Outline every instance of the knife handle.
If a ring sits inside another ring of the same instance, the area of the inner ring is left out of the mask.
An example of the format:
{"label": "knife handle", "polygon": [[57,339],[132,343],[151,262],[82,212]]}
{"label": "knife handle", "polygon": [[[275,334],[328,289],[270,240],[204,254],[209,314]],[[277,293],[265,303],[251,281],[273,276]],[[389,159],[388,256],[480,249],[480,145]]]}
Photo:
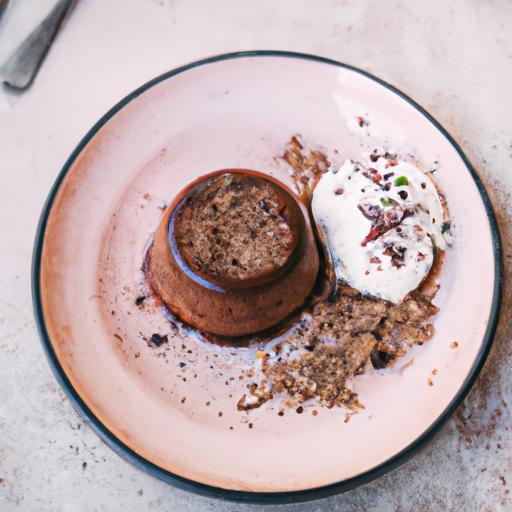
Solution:
{"label": "knife handle", "polygon": [[3,82],[14,89],[23,90],[30,86],[36,75],[62,23],[74,6],[76,0],[59,0],[47,16],[26,38],[7,61],[1,69],[1,74],[3,78]]}

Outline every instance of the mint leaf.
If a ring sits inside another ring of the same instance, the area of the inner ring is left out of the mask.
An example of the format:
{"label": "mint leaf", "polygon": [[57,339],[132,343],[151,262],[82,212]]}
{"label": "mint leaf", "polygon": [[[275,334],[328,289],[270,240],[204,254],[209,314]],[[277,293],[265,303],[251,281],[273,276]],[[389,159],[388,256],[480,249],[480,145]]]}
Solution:
{"label": "mint leaf", "polygon": [[409,182],[406,176],[398,176],[394,181],[394,185],[397,186],[405,186],[409,185]]}

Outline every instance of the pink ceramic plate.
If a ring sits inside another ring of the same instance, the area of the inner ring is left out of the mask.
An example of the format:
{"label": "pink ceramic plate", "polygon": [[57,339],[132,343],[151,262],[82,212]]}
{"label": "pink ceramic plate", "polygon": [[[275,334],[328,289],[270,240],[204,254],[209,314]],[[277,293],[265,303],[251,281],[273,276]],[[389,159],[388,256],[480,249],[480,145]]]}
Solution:
{"label": "pink ceramic plate", "polygon": [[[425,111],[391,86],[356,69],[317,57],[279,52],[254,52],[216,57],[174,70],[144,85],[113,108],[87,134],[63,168],[44,210],[35,248],[34,269],[34,301],[42,339],[55,374],[76,406],[100,435],[119,454],[159,478],[202,492],[230,498],[277,502],[312,498],[351,488],[394,468],[427,442],[463,398],[476,377],[490,346],[499,310],[501,264],[499,238],[490,204],[479,180],[456,143]],[[162,204],[170,200],[185,184],[204,173],[223,168],[251,168],[264,171],[290,184],[289,167],[279,156],[291,135],[297,132],[312,146],[321,145],[335,162],[360,155],[360,151],[385,142],[402,151],[413,149],[424,166],[439,166],[436,177],[447,198],[452,215],[455,246],[448,253],[435,303],[442,309],[435,320],[436,336],[428,343],[413,350],[392,369],[365,373],[352,382],[366,408],[344,423],[345,410],[319,408],[317,417],[310,413],[277,415],[278,405],[271,401],[250,412],[238,412],[235,403],[245,387],[237,375],[254,357],[254,352],[210,345],[174,325],[149,301],[135,305],[141,289],[141,264],[148,241],[162,214]],[[159,348],[149,347],[146,341],[152,333],[167,334],[170,342]],[[355,120],[362,114],[371,124],[361,127]]]}

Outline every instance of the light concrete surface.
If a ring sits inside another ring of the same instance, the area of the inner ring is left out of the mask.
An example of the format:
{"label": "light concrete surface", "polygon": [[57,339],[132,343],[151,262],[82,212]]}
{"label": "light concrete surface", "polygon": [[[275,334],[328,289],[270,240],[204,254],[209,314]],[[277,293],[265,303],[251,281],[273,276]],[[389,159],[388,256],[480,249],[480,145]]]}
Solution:
{"label": "light concrete surface", "polygon": [[[46,362],[35,330],[30,297],[30,257],[38,217],[50,186],[70,152],[91,125],[118,100],[146,80],[177,65],[217,53],[248,49],[285,49],[314,53],[356,65],[377,75],[404,90],[440,120],[458,140],[478,170],[492,197],[503,234],[506,277],[510,282],[512,267],[512,37],[512,2],[505,0],[412,1],[308,0],[283,1],[81,0],[58,38],[31,90],[20,96],[0,91],[0,511],[246,511],[260,507],[210,500],[167,486],[136,470],[112,453],[79,418],[58,386]],[[490,357],[473,391],[428,449],[397,471],[354,491],[312,503],[276,508],[301,511],[420,511],[443,510],[485,511],[512,510],[512,447],[511,292],[507,286],[499,331]],[[49,0],[14,0],[0,27],[0,62],[53,3]]]}

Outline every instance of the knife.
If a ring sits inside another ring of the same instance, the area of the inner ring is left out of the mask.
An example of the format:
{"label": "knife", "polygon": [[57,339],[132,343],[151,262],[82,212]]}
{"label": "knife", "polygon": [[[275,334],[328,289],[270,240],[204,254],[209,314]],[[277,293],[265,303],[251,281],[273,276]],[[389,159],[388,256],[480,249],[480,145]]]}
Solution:
{"label": "knife", "polygon": [[0,22],[1,20],[3,15],[8,5],[9,1],[10,0],[0,0]]}
{"label": "knife", "polygon": [[[71,12],[75,4],[75,0],[59,0],[47,16],[26,38],[2,67],[0,74],[4,83],[14,89],[23,90],[29,87],[34,79],[58,31],[67,15]],[[8,3],[0,0],[1,5]],[[0,6],[0,17],[2,11]]]}

